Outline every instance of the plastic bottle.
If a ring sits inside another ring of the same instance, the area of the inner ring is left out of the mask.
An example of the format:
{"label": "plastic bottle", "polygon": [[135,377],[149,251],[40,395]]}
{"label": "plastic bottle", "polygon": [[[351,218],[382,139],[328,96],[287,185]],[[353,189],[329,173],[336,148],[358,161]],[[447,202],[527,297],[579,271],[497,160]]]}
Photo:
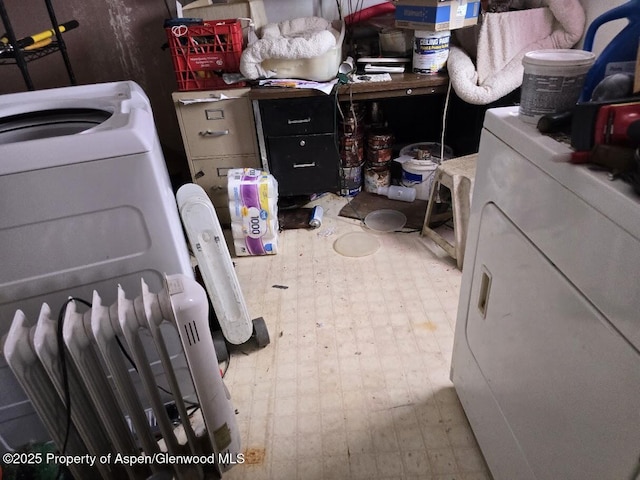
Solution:
{"label": "plastic bottle", "polygon": [[414,188],[401,186],[386,186],[382,187],[377,187],[377,195],[386,195],[389,199],[405,201],[406,202],[413,202],[416,197],[416,191]]}
{"label": "plastic bottle", "polygon": [[[598,57],[587,74],[580,101],[589,101],[596,86],[607,74],[607,67],[611,64],[618,63],[635,62],[640,38],[640,0],[631,0],[626,3],[610,10],[596,18],[589,27],[585,35],[583,49],[587,51],[592,51],[595,34],[599,27],[608,22],[626,17],[629,23],[615,36]],[[608,73],[620,73],[617,69]]]}

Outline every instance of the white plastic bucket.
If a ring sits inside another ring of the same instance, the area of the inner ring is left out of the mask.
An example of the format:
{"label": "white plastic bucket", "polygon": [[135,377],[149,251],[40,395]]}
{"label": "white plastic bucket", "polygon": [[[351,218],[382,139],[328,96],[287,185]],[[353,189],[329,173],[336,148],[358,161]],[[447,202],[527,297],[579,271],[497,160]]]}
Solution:
{"label": "white plastic bucket", "polygon": [[520,99],[519,116],[524,122],[536,124],[543,114],[567,112],[576,104],[579,99],[587,73],[595,61],[595,55],[591,52],[573,49],[551,49],[528,52],[523,59],[524,73]]}
{"label": "white plastic bucket", "polygon": [[402,164],[402,175],[401,184],[406,187],[413,187],[416,191],[416,198],[422,200],[428,200],[429,198],[434,176],[438,163],[430,160],[422,160],[412,159]]}
{"label": "white plastic bucket", "polygon": [[454,152],[449,146],[434,142],[423,142],[407,145],[400,150],[400,157],[395,159],[396,162],[401,163],[402,167],[401,185],[407,187],[413,187],[416,191],[416,198],[422,200],[428,200],[431,192],[435,170],[441,162],[453,158]]}
{"label": "white plastic bucket", "polygon": [[413,72],[420,74],[432,74],[442,71],[446,65],[448,59],[449,53],[450,31],[443,31],[437,32],[416,30],[414,34],[413,59]]}
{"label": "white plastic bucket", "polygon": [[441,143],[435,142],[420,142],[407,145],[400,150],[400,157],[408,156],[414,158],[419,158],[419,151],[428,152],[432,157],[436,157],[438,160],[442,157],[446,160],[453,158],[454,153],[450,146],[446,145],[443,148]]}

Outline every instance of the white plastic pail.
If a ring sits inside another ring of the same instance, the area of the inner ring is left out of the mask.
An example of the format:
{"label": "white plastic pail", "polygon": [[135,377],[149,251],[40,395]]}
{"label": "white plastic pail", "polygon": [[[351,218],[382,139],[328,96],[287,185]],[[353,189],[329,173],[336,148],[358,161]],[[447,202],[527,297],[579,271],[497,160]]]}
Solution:
{"label": "white plastic pail", "polygon": [[528,52],[523,59],[524,73],[520,99],[519,115],[522,120],[528,123],[537,123],[541,116],[550,113],[560,113],[570,110],[579,99],[587,73],[595,60],[595,55],[591,52],[572,49],[550,49]]}
{"label": "white plastic pail", "polygon": [[412,159],[402,164],[402,179],[401,184],[406,187],[413,187],[416,191],[416,198],[422,200],[428,200],[433,182],[435,171],[438,165],[436,162],[429,160],[422,160]]}
{"label": "white plastic pail", "polygon": [[401,186],[416,188],[416,198],[422,200],[428,200],[430,195],[436,168],[443,161],[453,158],[453,151],[449,146],[434,142],[422,142],[405,146],[400,151],[400,157],[395,159],[396,162],[401,163],[402,169]]}

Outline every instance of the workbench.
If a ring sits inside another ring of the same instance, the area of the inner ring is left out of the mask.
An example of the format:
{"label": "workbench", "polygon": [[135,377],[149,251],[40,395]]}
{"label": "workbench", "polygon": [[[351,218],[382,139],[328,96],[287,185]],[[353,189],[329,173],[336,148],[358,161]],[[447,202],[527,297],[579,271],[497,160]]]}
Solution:
{"label": "workbench", "polygon": [[394,98],[445,94],[448,86],[447,74],[427,75],[405,73],[392,75],[392,81],[382,82],[362,82],[336,86],[330,96],[318,91],[305,89],[264,87],[252,89],[249,95],[252,101],[261,163],[262,168],[273,173],[279,181],[282,195],[301,195],[340,189],[340,160],[337,129],[338,117],[335,102],[356,102]]}
{"label": "workbench", "polygon": [[[446,93],[449,79],[447,74],[443,73],[430,75],[423,75],[411,73],[403,73],[399,74],[391,74],[392,80],[385,82],[371,82],[351,83],[344,85],[337,85],[338,101],[358,100],[359,101],[386,98],[442,94]],[[320,92],[310,90],[286,88],[258,87],[251,90],[250,96],[251,100],[264,100],[285,98],[304,97],[315,95],[324,95]]]}
{"label": "workbench", "polygon": [[[367,101],[432,96],[443,98],[447,91],[449,79],[446,74],[424,75],[406,73],[391,75],[392,80],[387,82],[354,83],[336,86],[330,95],[315,90],[286,88],[258,87],[212,91],[175,92],[173,96],[192,179],[205,189],[221,212],[226,211],[226,174],[229,168],[242,167],[261,168],[274,174],[279,183],[280,196],[305,195],[327,191],[338,191],[340,186],[340,160],[338,146],[338,115],[336,102]],[[412,103],[406,118],[414,118],[425,114]],[[432,115],[434,121],[440,122],[441,110]],[[226,220],[223,212],[221,220]]]}

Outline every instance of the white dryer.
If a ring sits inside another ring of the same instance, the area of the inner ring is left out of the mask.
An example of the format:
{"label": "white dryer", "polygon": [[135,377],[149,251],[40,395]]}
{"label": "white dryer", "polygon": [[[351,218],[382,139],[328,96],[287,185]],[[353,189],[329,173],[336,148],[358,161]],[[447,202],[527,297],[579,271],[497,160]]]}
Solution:
{"label": "white dryer", "polygon": [[[130,291],[139,291],[142,276],[154,291],[161,290],[163,273],[193,276],[186,243],[148,98],[140,87],[132,82],[118,82],[0,95],[0,340],[8,330],[16,309],[22,309],[27,317],[36,320],[42,302],[48,303],[56,316],[64,301],[71,295],[91,301],[93,289],[106,293],[103,304],[115,302],[118,283]],[[43,430],[31,407],[0,355],[0,452],[34,440],[42,440]],[[172,354],[182,351],[176,335]]]}
{"label": "white dryer", "polygon": [[535,127],[519,120],[516,107],[488,110],[482,131],[453,351],[451,377],[480,446],[495,480],[603,480],[636,479],[639,471],[640,445],[640,276],[640,197],[622,180],[610,181],[605,171],[566,163],[571,153],[570,147],[538,132]]}

